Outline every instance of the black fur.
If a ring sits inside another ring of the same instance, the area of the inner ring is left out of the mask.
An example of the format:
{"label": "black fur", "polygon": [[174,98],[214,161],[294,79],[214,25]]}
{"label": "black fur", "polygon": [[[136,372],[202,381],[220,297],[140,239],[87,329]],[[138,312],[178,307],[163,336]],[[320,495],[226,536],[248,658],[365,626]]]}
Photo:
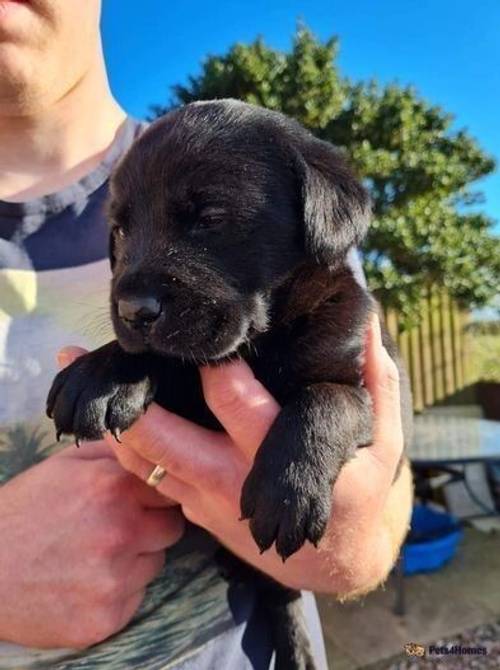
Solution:
{"label": "black fur", "polygon": [[[242,356],[283,408],[259,449],[241,495],[241,512],[262,552],[274,544],[284,561],[307,541],[319,543],[330,515],[331,488],[345,462],[371,441],[371,403],[363,384],[362,367],[366,323],[374,304],[368,292],[357,283],[345,262],[347,250],[364,238],[371,210],[368,196],[338,151],[285,116],[231,100],[190,104],[163,117],[145,131],[118,166],[111,181],[110,217],[110,255],[112,266],[111,311],[117,340],[79,359],[57,375],[48,398],[48,411],[59,433],[73,434],[79,439],[92,439],[128,428],[154,398],[161,405],[206,427],[221,427],[204,403],[197,367],[207,362],[214,365],[233,356]],[[275,587],[271,602],[290,616],[280,643],[282,667],[313,667],[294,611],[297,593]],[[407,382],[403,371],[402,394],[406,419],[411,405]],[[285,650],[300,647],[294,660]],[[142,304],[133,320],[128,314]]]}

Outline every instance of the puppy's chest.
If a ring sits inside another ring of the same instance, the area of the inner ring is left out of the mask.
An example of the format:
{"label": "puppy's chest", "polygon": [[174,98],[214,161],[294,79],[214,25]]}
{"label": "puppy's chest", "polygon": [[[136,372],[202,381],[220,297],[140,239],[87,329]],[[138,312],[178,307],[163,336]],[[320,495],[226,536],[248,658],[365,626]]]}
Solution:
{"label": "puppy's chest", "polygon": [[[208,428],[221,429],[220,425],[208,408],[204,399],[198,368],[193,364],[183,364],[158,358],[158,387],[154,400],[166,409]],[[293,364],[293,356],[283,333],[276,333],[259,343],[258,347],[242,353],[242,357],[248,363],[256,377],[281,405],[301,387],[301,382]]]}
{"label": "puppy's chest", "polygon": [[257,378],[279,403],[283,404],[302,387],[307,383],[300,374],[300,363],[297,359],[296,353],[291,345],[289,334],[284,330],[280,330],[274,333],[266,335],[245,353],[244,358]]}
{"label": "puppy's chest", "polygon": [[[322,337],[313,337],[308,321],[297,322],[292,326],[279,327],[261,336],[239,354],[251,368],[255,376],[280,404],[284,405],[309,383],[336,382],[358,385],[361,377],[360,369],[350,347],[345,349],[344,337],[329,337],[327,332],[321,333]],[[163,407],[203,426],[214,429],[221,429],[220,425],[205,403],[197,365],[159,359],[158,364],[158,389],[154,399]]]}

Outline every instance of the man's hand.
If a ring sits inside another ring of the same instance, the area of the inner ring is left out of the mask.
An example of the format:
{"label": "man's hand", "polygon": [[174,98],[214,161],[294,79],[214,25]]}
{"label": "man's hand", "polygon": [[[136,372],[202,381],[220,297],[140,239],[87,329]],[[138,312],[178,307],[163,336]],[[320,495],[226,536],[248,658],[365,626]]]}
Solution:
{"label": "man's hand", "polygon": [[[280,409],[276,402],[256,379],[248,366],[242,361],[216,367],[201,368],[205,401],[227,431],[221,434],[199,427],[153,404],[144,416],[122,435],[122,444],[117,444],[111,437],[107,438],[118,459],[127,470],[146,480],[157,463],[163,466],[168,473],[156,489],[168,498],[178,501],[186,517],[209,531],[234,553],[279,581],[295,588],[304,588],[346,596],[369,590],[385,578],[393,564],[407,528],[411,510],[411,479],[408,466],[404,465],[397,482],[392,484],[403,446],[399,401],[398,370],[382,345],[378,319],[374,316],[367,338],[365,382],[373,399],[375,424],[374,441],[372,446],[358,450],[356,457],[343,468],[334,488],[330,524],[318,550],[307,544],[284,564],[273,548],[261,556],[245,522],[240,521],[240,496],[242,485],[251,467],[256,452]],[[62,352],[66,363],[82,352],[68,349]]]}
{"label": "man's hand", "polygon": [[184,521],[179,509],[170,509],[167,500],[121,467],[106,442],[93,442],[78,451],[73,445],[11,480],[0,489],[0,639],[34,647],[60,647],[83,648],[103,640],[126,625],[140,605],[147,584],[159,574],[164,563],[165,550],[182,536]]}

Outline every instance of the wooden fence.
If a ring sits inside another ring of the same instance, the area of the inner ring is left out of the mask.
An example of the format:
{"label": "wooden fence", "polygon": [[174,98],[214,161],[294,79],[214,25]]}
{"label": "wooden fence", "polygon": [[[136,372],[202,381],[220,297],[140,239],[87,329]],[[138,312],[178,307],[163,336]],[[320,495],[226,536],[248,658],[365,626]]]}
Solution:
{"label": "wooden fence", "polygon": [[469,341],[465,328],[469,318],[468,313],[460,309],[450,299],[446,293],[434,291],[422,300],[420,325],[410,330],[401,331],[397,312],[390,309],[384,311],[386,323],[389,331],[397,342],[410,374],[415,411],[419,411],[440,401],[469,385],[475,381],[474,370],[470,368]]}

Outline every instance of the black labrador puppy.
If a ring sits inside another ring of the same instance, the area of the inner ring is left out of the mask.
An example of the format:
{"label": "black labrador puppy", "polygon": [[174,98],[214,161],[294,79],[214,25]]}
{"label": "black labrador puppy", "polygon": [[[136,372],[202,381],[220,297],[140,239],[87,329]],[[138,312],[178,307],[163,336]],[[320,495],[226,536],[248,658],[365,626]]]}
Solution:
{"label": "black labrador puppy", "polygon": [[[232,100],[188,104],[151,124],[120,162],[111,179],[109,210],[112,278],[111,313],[117,340],[80,358],[56,376],[48,398],[47,412],[54,420],[58,433],[73,434],[77,440],[101,438],[108,429],[117,436],[129,427],[152,401],[207,428],[221,428],[204,402],[197,366],[222,362],[236,356],[246,359],[256,376],[283,407],[259,449],[241,495],[241,512],[262,552],[274,545],[284,561],[308,540],[316,546],[324,533],[330,513],[331,488],[341,469],[358,448],[371,443],[372,416],[370,398],[363,384],[362,363],[367,320],[375,305],[370,295],[354,278],[345,258],[349,249],[362,241],[370,218],[370,199],[338,151],[284,115]],[[296,614],[295,593],[259,576],[267,606],[274,608],[278,668],[314,668],[307,639]],[[406,376],[401,374],[406,434],[410,427],[410,400]],[[385,345],[396,355],[386,336]]]}

